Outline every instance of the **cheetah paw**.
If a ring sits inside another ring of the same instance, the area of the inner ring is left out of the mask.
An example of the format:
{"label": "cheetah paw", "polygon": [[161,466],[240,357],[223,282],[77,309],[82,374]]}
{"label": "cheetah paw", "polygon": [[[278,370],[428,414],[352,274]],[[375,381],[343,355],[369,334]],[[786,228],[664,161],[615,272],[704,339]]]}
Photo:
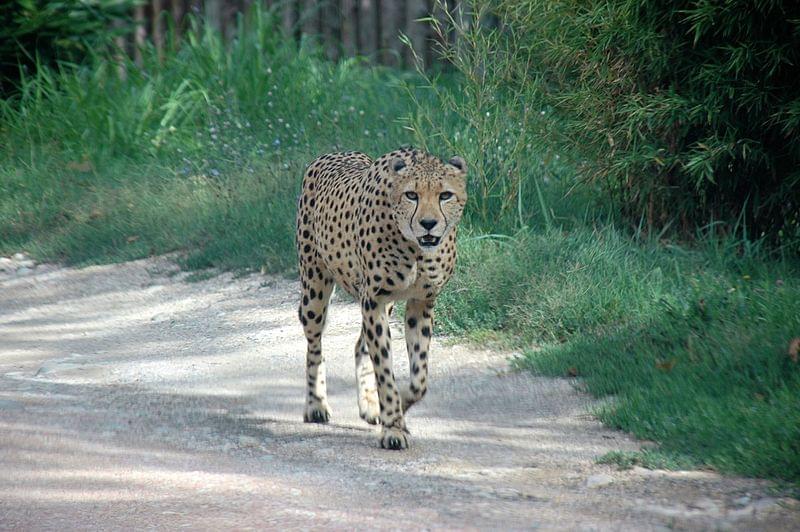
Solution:
{"label": "cheetah paw", "polygon": [[385,449],[398,450],[408,449],[410,446],[410,434],[407,429],[389,428],[384,427],[381,436],[381,447]]}
{"label": "cheetah paw", "polygon": [[373,397],[368,397],[363,401],[359,401],[359,411],[360,417],[368,423],[374,425],[380,424],[380,407],[376,393]]}
{"label": "cheetah paw", "polygon": [[309,423],[327,423],[330,419],[330,409],[325,405],[309,405],[306,409],[304,416],[304,422]]}

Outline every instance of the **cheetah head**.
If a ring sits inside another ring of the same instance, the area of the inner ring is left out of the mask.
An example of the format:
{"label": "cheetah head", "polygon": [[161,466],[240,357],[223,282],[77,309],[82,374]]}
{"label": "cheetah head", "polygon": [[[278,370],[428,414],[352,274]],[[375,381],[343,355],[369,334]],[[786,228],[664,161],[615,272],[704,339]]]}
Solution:
{"label": "cheetah head", "polygon": [[416,243],[423,252],[433,252],[460,220],[467,197],[466,188],[466,164],[462,158],[454,157],[445,163],[435,157],[415,150],[393,158],[389,161],[387,170],[393,175],[390,199],[394,219],[402,235],[408,240]]}

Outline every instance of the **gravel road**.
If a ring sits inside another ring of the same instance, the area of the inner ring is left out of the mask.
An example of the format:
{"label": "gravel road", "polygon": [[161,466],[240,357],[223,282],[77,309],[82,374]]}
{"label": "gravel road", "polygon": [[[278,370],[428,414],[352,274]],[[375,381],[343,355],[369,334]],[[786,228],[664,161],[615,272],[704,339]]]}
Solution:
{"label": "gravel road", "polygon": [[[672,472],[635,469],[624,471],[594,463],[597,457],[612,450],[635,450],[641,444],[592,420],[593,400],[575,390],[575,381],[537,377],[508,370],[509,353],[489,351],[434,338],[429,394],[408,415],[413,447],[405,453],[379,450],[376,429],[358,418],[352,353],[359,326],[358,306],[336,298],[323,344],[328,362],[328,384],[333,417],[329,425],[303,424],[305,338],[296,319],[297,281],[274,277],[221,275],[194,282],[165,258],[77,269],[34,264],[24,256],[0,263],[0,530],[191,529],[203,530],[389,528],[624,530],[694,529],[800,530],[800,505],[762,481],[721,476],[709,471]],[[395,348],[402,349],[402,331],[394,323]],[[408,375],[400,353],[398,376]]]}

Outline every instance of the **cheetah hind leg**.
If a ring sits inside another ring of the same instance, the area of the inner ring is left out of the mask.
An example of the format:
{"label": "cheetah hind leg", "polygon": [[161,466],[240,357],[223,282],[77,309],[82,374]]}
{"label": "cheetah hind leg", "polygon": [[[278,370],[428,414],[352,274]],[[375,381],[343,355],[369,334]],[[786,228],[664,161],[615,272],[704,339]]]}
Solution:
{"label": "cheetah hind leg", "polygon": [[380,407],[373,365],[369,357],[364,339],[363,329],[355,347],[355,363],[356,379],[358,395],[358,404],[360,417],[370,424],[380,424]]}

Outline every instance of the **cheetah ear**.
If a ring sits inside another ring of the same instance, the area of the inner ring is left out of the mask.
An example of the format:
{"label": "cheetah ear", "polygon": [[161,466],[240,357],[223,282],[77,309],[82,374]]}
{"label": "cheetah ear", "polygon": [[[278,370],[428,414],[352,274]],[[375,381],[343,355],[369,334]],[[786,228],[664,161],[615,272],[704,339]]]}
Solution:
{"label": "cheetah ear", "polygon": [[458,156],[453,156],[448,162],[448,164],[458,169],[462,174],[466,174],[467,170],[466,161],[465,163],[464,159]]}
{"label": "cheetah ear", "polygon": [[406,164],[404,160],[400,157],[396,157],[391,161],[390,165],[394,172],[398,172],[406,168]]}

